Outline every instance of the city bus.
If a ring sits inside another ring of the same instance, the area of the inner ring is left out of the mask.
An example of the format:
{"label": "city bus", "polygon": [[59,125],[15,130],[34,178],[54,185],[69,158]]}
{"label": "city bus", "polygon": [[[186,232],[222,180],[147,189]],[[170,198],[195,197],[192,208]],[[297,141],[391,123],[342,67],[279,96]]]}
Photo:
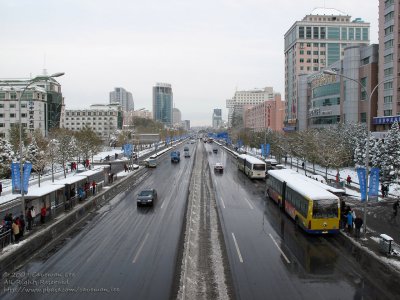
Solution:
{"label": "city bus", "polygon": [[250,178],[257,178],[264,179],[266,175],[266,163],[263,161],[259,159],[249,155],[245,154],[242,154],[237,156],[237,161],[238,169],[242,171]]}
{"label": "city bus", "polygon": [[304,178],[305,176],[292,170],[281,169],[283,170],[272,170],[268,172],[267,187],[267,194],[272,199],[294,220],[296,224],[308,233],[318,234],[339,233],[340,203],[340,198],[318,185]]}

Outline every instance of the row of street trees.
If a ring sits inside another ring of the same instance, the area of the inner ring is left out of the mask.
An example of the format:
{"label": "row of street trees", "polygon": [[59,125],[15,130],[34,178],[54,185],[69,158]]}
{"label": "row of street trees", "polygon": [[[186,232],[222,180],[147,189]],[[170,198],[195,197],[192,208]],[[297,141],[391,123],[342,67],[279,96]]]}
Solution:
{"label": "row of street trees", "polygon": [[[40,185],[40,179],[47,167],[51,167],[53,176],[55,164],[63,166],[64,174],[66,178],[66,166],[69,161],[84,161],[89,160],[93,161],[93,156],[102,150],[102,141],[90,127],[85,127],[76,133],[66,129],[60,128],[52,130],[47,137],[43,137],[40,131],[38,130],[28,137],[24,129],[23,132],[23,160],[31,162],[33,171],[37,173],[39,178],[39,187]],[[10,129],[10,142],[0,138],[0,178],[10,178],[10,171],[11,161],[19,161],[21,156],[19,152],[19,133],[19,129],[18,124]]]}
{"label": "row of street trees", "polygon": [[[265,141],[271,145],[271,152],[280,162],[284,158],[291,157],[297,157],[297,162],[301,161],[312,164],[315,173],[315,165],[319,165],[325,168],[325,176],[327,177],[328,169],[336,169],[338,173],[340,168],[351,166],[358,167],[365,167],[367,131],[365,124],[338,124],[340,125],[319,129],[311,129],[303,131],[290,133],[279,133],[271,130],[266,132],[255,132],[251,130],[243,128],[233,128],[231,133],[233,133],[232,140],[236,141],[240,139],[244,144],[254,148],[259,148]],[[399,182],[400,168],[400,132],[398,123],[394,123],[388,132],[384,140],[375,138],[371,134],[369,157],[369,167],[376,167],[380,169],[380,179],[382,184],[387,185]]]}

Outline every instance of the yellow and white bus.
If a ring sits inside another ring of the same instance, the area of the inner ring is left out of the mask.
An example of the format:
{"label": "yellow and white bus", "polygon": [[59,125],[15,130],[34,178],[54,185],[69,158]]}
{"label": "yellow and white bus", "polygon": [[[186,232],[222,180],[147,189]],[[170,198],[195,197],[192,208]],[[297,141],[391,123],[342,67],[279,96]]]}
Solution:
{"label": "yellow and white bus", "polygon": [[268,172],[267,187],[267,194],[272,199],[296,222],[296,224],[309,233],[318,234],[339,233],[340,203],[340,198],[318,185],[304,178],[305,176],[292,170],[281,169],[283,170],[273,170]]}
{"label": "yellow and white bus", "polygon": [[244,172],[248,177],[253,178],[257,178],[264,179],[266,174],[266,163],[263,161],[259,159],[249,155],[245,154],[242,154],[237,156],[237,161],[238,169]]}

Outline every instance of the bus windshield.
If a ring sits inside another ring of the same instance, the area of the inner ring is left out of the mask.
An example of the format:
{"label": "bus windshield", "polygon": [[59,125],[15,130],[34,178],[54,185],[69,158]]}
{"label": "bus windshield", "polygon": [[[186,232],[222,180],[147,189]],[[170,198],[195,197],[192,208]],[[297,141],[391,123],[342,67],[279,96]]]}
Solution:
{"label": "bus windshield", "polygon": [[324,218],[337,218],[338,216],[338,203],[336,200],[326,199],[324,200],[314,200],[313,203],[313,218],[319,219]]}
{"label": "bus windshield", "polygon": [[265,164],[254,164],[253,166],[253,170],[258,171],[265,171]]}

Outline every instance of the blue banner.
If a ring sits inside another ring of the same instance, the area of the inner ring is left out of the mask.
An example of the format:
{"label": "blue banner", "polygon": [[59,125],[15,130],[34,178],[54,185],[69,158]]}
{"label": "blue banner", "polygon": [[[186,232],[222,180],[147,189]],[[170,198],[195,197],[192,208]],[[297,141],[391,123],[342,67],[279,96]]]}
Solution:
{"label": "blue banner", "polygon": [[20,163],[18,162],[12,162],[11,167],[12,185],[12,193],[20,193],[21,191],[21,180],[20,167]]}
{"label": "blue banner", "polygon": [[23,185],[24,193],[27,194],[28,192],[29,181],[30,175],[32,168],[32,163],[27,162],[27,163],[24,164],[23,171]]}
{"label": "blue banner", "polygon": [[369,191],[368,193],[369,197],[373,198],[377,198],[379,194],[379,168],[375,168],[375,167],[371,169],[369,181]]}
{"label": "blue banner", "polygon": [[265,147],[265,153],[266,151],[265,157],[268,157],[270,153],[270,144],[266,144]]}
{"label": "blue banner", "polygon": [[359,180],[360,189],[361,195],[361,202],[365,202],[366,200],[366,172],[365,168],[357,168],[357,172]]}
{"label": "blue banner", "polygon": [[133,145],[131,144],[124,144],[123,146],[124,154],[125,156],[130,157],[132,154]]}
{"label": "blue banner", "polygon": [[261,154],[263,157],[265,152],[264,148],[264,144],[261,144]]}

